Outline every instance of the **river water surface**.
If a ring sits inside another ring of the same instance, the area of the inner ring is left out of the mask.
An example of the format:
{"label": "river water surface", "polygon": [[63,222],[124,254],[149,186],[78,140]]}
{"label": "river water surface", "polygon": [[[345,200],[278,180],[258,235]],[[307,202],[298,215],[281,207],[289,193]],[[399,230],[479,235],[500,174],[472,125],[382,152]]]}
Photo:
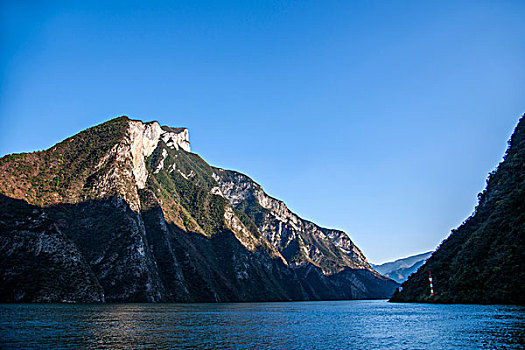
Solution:
{"label": "river water surface", "polygon": [[146,349],[182,348],[195,349],[418,349],[525,349],[525,307],[509,306],[399,304],[382,301],[336,301],[331,302],[240,303],[226,304],[107,304],[103,305],[29,304],[0,304],[0,348],[85,349]]}

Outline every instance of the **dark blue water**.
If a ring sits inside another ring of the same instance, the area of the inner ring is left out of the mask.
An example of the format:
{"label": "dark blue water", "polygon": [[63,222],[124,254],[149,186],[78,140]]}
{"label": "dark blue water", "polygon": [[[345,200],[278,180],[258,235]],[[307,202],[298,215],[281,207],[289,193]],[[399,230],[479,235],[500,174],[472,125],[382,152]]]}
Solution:
{"label": "dark blue water", "polygon": [[91,305],[0,304],[0,348],[91,349],[142,349],[146,348],[235,349],[473,349],[481,348],[494,349],[523,349],[525,345],[525,307],[505,306],[403,304],[394,304],[383,301],[340,301],[328,302],[256,303],[228,304],[125,304]]}

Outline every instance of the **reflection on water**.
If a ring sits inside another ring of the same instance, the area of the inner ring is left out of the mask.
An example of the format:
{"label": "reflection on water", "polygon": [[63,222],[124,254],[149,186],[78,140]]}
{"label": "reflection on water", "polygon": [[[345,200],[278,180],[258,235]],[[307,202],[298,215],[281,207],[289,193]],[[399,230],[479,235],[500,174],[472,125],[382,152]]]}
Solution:
{"label": "reflection on water", "polygon": [[329,302],[257,303],[231,304],[119,304],[97,305],[34,305],[28,304],[0,305],[0,348],[36,348],[73,349],[82,348],[101,349],[183,348],[226,349],[310,349],[314,348],[369,349],[388,349],[417,348],[422,349],[483,348],[492,349],[496,348],[521,349],[525,347],[525,307],[511,306],[393,304],[382,301],[341,301]]}

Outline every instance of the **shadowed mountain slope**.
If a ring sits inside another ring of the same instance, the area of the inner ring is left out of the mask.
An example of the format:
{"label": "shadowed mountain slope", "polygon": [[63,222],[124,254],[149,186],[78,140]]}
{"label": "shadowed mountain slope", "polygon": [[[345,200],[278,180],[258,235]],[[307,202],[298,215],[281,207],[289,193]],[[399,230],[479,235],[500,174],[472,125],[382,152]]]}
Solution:
{"label": "shadowed mountain slope", "polygon": [[[405,302],[473,303],[525,304],[525,270],[523,265],[525,261],[525,115],[520,120],[512,136],[503,162],[489,175],[486,188],[479,196],[479,203],[472,215],[444,241],[421,268],[402,285],[402,291],[394,294],[390,301]],[[430,298],[429,293],[428,271],[432,272],[435,296]]]}
{"label": "shadowed mountain slope", "polygon": [[243,174],[212,167],[191,151],[187,129],[161,126],[156,122],[145,123],[120,117],[82,132],[65,140],[45,151],[4,156],[0,161],[0,301],[7,302],[201,302],[385,298],[390,296],[397,284],[374,271],[361,252],[344,232],[322,228],[291,213],[284,203],[266,195],[260,186]]}

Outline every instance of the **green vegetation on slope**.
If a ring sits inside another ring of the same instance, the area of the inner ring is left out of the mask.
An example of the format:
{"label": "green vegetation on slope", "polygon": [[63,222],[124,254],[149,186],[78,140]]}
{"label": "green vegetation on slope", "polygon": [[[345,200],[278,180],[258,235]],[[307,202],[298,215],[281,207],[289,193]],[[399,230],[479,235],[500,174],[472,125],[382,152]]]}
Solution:
{"label": "green vegetation on slope", "polygon": [[[486,189],[479,196],[479,203],[473,215],[469,218],[445,240],[424,265],[402,285],[402,291],[395,294],[390,301],[409,302],[472,303],[490,303],[525,304],[525,270],[523,266],[525,258],[525,115],[520,120],[511,139],[504,160],[497,169],[488,176]],[[431,298],[429,294],[428,270],[433,274],[435,296]]]}
{"label": "green vegetation on slope", "polygon": [[[148,180],[148,188],[160,198],[166,220],[187,231],[201,233],[209,237],[224,230],[224,208],[227,202],[224,198],[210,193],[210,189],[217,185],[213,179],[210,166],[201,159],[198,155],[180,150],[173,149],[165,147],[157,147],[153,154],[147,159],[147,166],[151,175]],[[156,172],[156,167],[163,158],[165,167]]]}
{"label": "green vegetation on slope", "polygon": [[83,188],[86,178],[96,166],[100,160],[118,141],[123,135],[125,130],[127,117],[120,117],[83,131],[78,134],[59,143],[47,150],[38,152],[7,155],[0,159],[0,193],[13,198],[23,199],[33,205],[46,206],[62,202],[78,201],[83,195]]}
{"label": "green vegetation on slope", "polygon": [[[44,151],[6,156],[0,160],[0,204],[6,209],[1,212],[0,246],[3,250],[5,270],[0,268],[0,301],[104,301],[113,302],[317,300],[321,299],[382,298],[390,294],[395,285],[392,281],[383,280],[368,270],[353,270],[344,260],[335,273],[326,275],[320,267],[302,252],[310,249],[316,257],[328,253],[330,262],[322,266],[332,269],[335,245],[315,238],[329,235],[334,232],[300,220],[301,232],[283,252],[296,264],[289,266],[276,247],[270,243],[261,229],[269,222],[282,243],[296,234],[292,225],[276,220],[278,215],[260,205],[244,186],[258,186],[242,174],[214,169],[195,154],[170,146],[161,140],[151,155],[146,158],[147,177],[146,188],[139,188],[134,173],[142,165],[134,152],[140,150],[141,136],[134,132],[125,116],[84,131]],[[223,184],[235,198],[240,198],[239,208],[234,208],[221,194]],[[218,185],[218,172],[230,176],[232,181]]]}

